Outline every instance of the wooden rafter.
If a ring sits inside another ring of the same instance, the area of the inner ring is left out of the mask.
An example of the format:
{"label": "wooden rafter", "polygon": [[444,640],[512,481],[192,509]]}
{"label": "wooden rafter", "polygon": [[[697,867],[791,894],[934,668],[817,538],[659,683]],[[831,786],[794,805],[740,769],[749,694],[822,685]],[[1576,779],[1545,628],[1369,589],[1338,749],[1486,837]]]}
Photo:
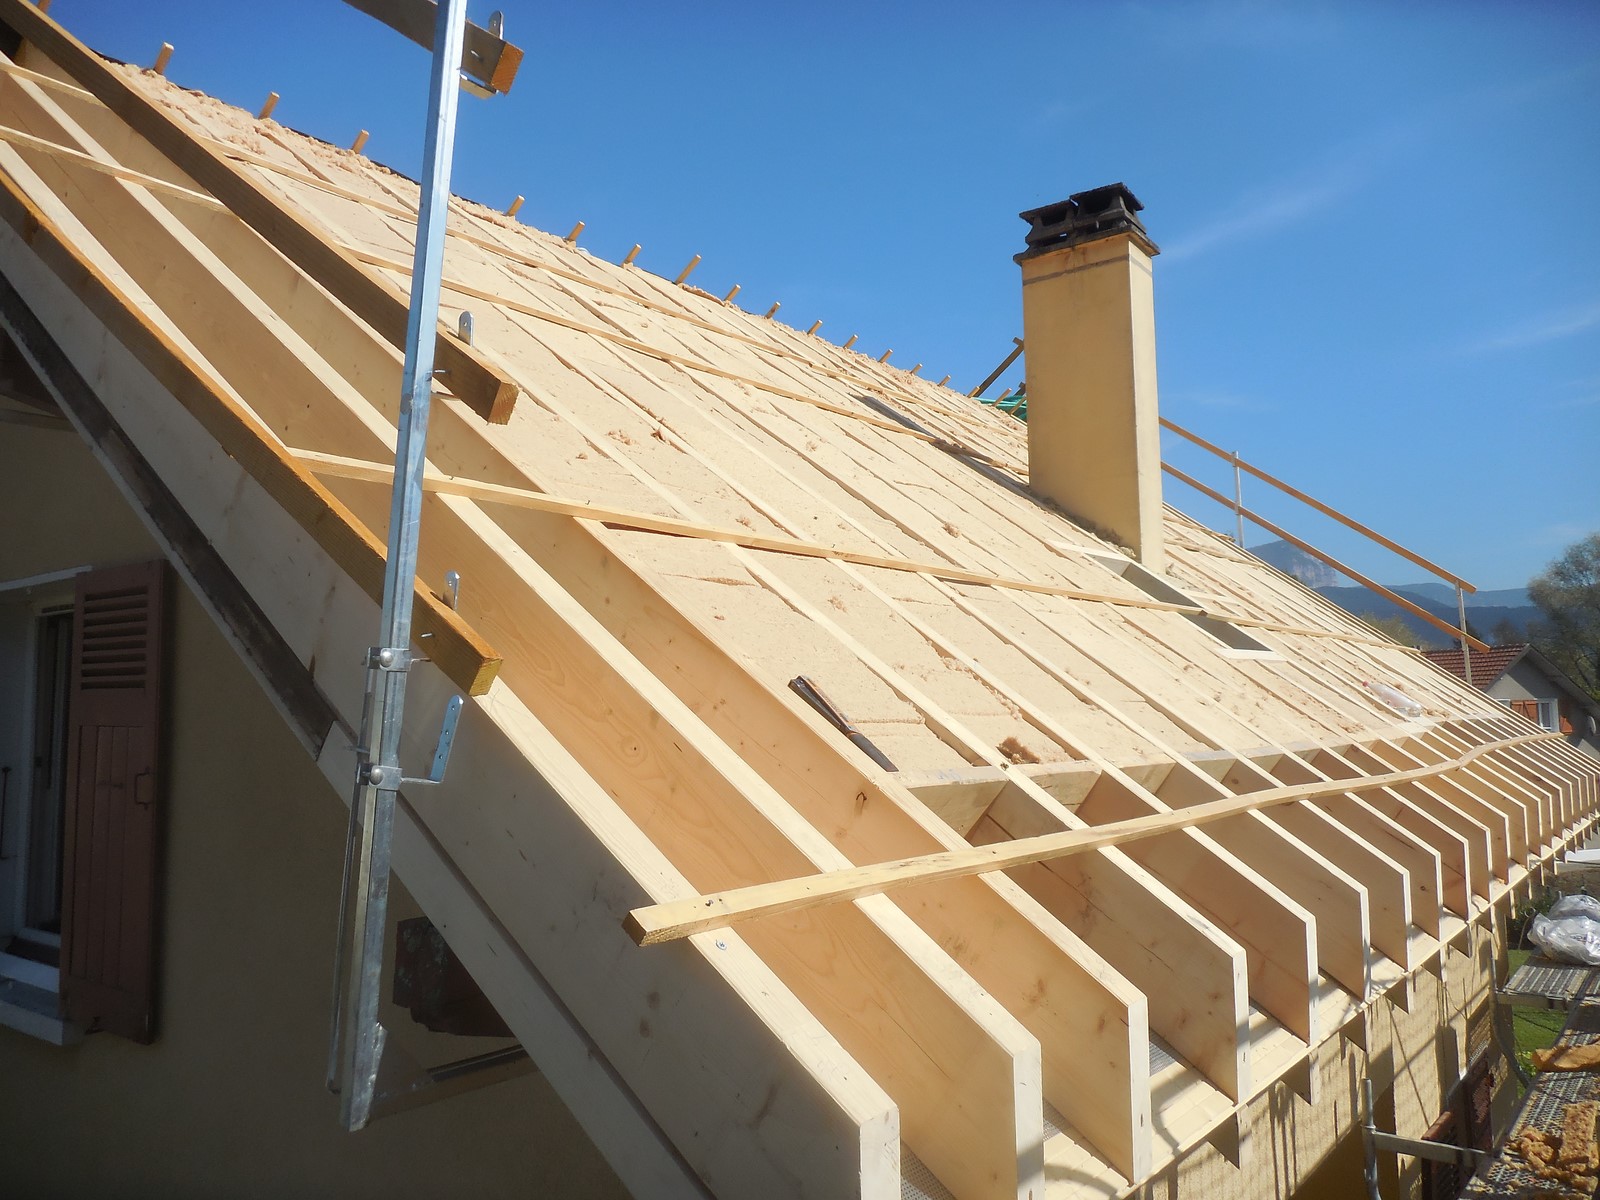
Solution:
{"label": "wooden rafter", "polygon": [[[73,280],[78,294],[90,308],[162,380],[228,453],[247,465],[252,474],[374,597],[382,596],[383,544],[283,449],[281,444],[211,371],[163,330],[129,291],[129,282],[115,279],[90,260],[56,220],[19,187],[19,179],[30,173],[18,160],[4,165],[4,155],[16,152],[0,146],[0,218],[28,239],[33,251],[62,277]],[[498,666],[498,656],[452,611],[420,584],[417,595],[418,633],[431,636],[435,660],[474,695],[486,690]],[[41,185],[38,197],[55,208],[58,204]]]}
{"label": "wooden rafter", "polygon": [[[427,879],[466,878],[540,961],[605,1024],[607,1053],[715,1190],[726,1184],[699,1123],[742,1129],[768,1053],[785,1096],[825,1097],[803,1113],[829,1147],[825,1190],[893,1195],[899,1180],[865,1168],[900,1140],[958,1194],[1021,1193],[1067,1170],[1116,1191],[1210,1136],[1237,1143],[1246,1105],[1278,1077],[1314,1095],[1310,1049],[1333,1027],[1356,1028],[1377,991],[1407,1004],[1406,972],[1443,961],[1439,943],[1467,927],[1594,808],[1594,782],[1516,721],[1399,722],[1361,683],[1389,679],[1447,719],[1483,702],[1171,515],[1174,575],[1197,603],[1153,601],[1085,556],[1093,545],[993,470],[975,471],[940,449],[1012,462],[1022,438],[985,412],[948,411],[924,383],[631,268],[613,268],[457,203],[451,283],[477,307],[480,340],[530,392],[513,426],[491,431],[452,400],[436,410],[423,575],[462,570],[471,625],[508,651],[459,788],[410,815],[439,838]],[[399,364],[394,348],[133,136],[119,137],[108,108],[44,74],[4,68],[23,110],[0,131],[0,162],[143,317],[235,403],[264,447],[307,475],[357,531],[381,527]],[[264,147],[296,168],[209,138],[230,120],[180,98],[173,107],[198,139],[365,264],[402,277],[412,209],[403,181],[267,126]],[[752,588],[809,660],[841,664],[859,697],[883,694],[934,761],[972,764],[949,772],[884,773],[786,692],[775,666],[733,635],[710,585]],[[641,955],[621,927],[628,904],[684,904],[740,889],[809,886],[900,866],[907,875],[834,903]],[[718,1019],[742,1040],[736,1080],[673,1078],[671,1051],[712,1046]],[[787,1116],[756,1129],[738,1180],[758,1195],[795,1150]],[[1191,616],[1276,631],[1282,657],[1225,658]],[[705,1020],[685,1018],[642,1054],[632,1031],[655,1023],[657,969]],[[569,934],[539,918],[584,876],[607,881]],[[203,526],[253,566],[233,522],[271,512],[268,494],[245,488],[235,516]],[[1009,725],[1055,760],[1021,766],[997,743]],[[194,496],[224,492],[242,460],[219,458]],[[996,866],[967,856],[1060,844],[1069,849]],[[289,560],[322,552],[315,528],[281,548]],[[141,404],[124,411],[172,464]],[[1150,1038],[1178,1059],[1152,1081]],[[60,96],[92,140],[38,102]],[[582,864],[527,864],[573,845]],[[590,981],[616,966],[616,996]],[[300,618],[333,631],[347,613]],[[1046,1138],[1039,1096],[1063,1131]],[[870,1027],[871,1012],[893,1012],[895,1029]],[[166,84],[128,77],[152,97]],[[1133,827],[1134,841],[1092,841]]]}
{"label": "wooden rafter", "polygon": [[821,876],[801,878],[634,910],[629,915],[626,928],[640,945],[650,945],[775,914],[872,895],[958,876],[993,871],[1128,843],[1294,802],[1368,791],[1425,779],[1467,766],[1485,754],[1562,735],[1547,733],[1522,734],[1479,745],[1450,762],[1383,774],[1264,790],[1195,805],[1172,813],[1155,814],[1103,826],[907,860],[846,869]]}
{"label": "wooden rafter", "polygon": [[[227,160],[199,142],[178,120],[167,114],[56,23],[26,0],[0,0],[0,18],[56,63],[197,183],[397,346],[403,344],[408,306],[403,292],[380,281],[291,209],[265,191]],[[453,338],[440,326],[436,355],[441,370],[448,371],[449,389],[488,421],[500,423],[508,420],[518,392],[516,384],[471,347]]]}

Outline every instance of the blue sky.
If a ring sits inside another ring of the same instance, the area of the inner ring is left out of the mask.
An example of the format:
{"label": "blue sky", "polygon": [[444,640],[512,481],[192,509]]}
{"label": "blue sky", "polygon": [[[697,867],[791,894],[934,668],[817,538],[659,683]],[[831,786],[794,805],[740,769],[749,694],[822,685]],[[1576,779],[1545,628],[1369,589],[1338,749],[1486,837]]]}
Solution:
{"label": "blue sky", "polygon": [[[529,55],[509,97],[463,101],[454,190],[501,208],[522,192],[524,221],[562,234],[583,219],[583,246],[614,261],[641,242],[640,265],[670,277],[700,253],[694,283],[761,311],[780,300],[784,319],[868,351],[970,389],[1021,333],[1017,211],[1122,179],[1146,204],[1145,224],[1164,252],[1155,265],[1162,412],[1486,588],[1516,587],[1600,520],[1600,5],[1592,3],[1114,3],[865,4],[633,3],[533,4],[504,0],[508,33]],[[425,53],[336,0],[55,0],[51,14],[98,51],[148,65],[163,40],[176,44],[169,77],[250,109],[278,90],[278,120],[340,144],[369,129],[368,155],[414,175],[419,157],[427,64]],[[1246,503],[1386,582],[1413,581],[1421,572],[1247,481]],[[1222,490],[1232,488],[1224,465],[1169,441],[1167,458]],[[1169,500],[1228,530],[1231,518],[1171,480]],[[482,23],[494,5],[473,0],[471,16]]]}

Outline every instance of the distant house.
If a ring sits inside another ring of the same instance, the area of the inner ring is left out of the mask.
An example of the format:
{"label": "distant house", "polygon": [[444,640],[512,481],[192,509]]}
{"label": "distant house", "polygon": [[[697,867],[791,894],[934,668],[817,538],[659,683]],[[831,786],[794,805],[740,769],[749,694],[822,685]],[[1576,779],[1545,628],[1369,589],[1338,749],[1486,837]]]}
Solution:
{"label": "distant house", "polygon": [[[1471,683],[1505,705],[1548,730],[1565,733],[1572,744],[1590,755],[1600,757],[1600,705],[1529,643],[1510,643],[1471,655]],[[1460,648],[1425,652],[1426,657],[1462,679],[1467,677]]]}

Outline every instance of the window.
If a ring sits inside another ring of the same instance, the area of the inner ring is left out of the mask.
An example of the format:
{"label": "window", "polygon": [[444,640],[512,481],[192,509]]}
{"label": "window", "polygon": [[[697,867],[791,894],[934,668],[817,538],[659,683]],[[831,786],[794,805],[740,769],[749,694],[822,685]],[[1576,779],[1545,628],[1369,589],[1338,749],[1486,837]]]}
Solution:
{"label": "window", "polygon": [[59,990],[61,827],[64,815],[65,728],[73,589],[69,579],[52,578],[19,583],[0,593],[0,1004],[6,1023],[51,1040],[60,1041]]}
{"label": "window", "polygon": [[0,1021],[59,1043],[78,1029],[105,1029],[147,1042],[154,1033],[154,942],[161,708],[164,688],[165,566],[160,562],[0,584]]}
{"label": "window", "polygon": [[1547,730],[1560,731],[1557,700],[1521,699],[1507,700],[1503,699],[1499,701]]}

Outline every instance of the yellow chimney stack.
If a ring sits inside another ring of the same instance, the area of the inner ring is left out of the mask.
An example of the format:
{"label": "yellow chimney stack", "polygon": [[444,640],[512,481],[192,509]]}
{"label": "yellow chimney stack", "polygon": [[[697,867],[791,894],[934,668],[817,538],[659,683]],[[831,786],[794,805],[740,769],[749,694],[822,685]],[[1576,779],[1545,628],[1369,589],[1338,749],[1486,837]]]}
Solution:
{"label": "yellow chimney stack", "polygon": [[1159,252],[1136,217],[1143,205],[1120,183],[1073,195],[1068,200],[1019,214],[1029,223],[1028,249],[1015,257],[1022,269],[1030,486],[1088,528],[1128,548],[1151,572],[1164,570],[1161,479],[1151,259]]}

